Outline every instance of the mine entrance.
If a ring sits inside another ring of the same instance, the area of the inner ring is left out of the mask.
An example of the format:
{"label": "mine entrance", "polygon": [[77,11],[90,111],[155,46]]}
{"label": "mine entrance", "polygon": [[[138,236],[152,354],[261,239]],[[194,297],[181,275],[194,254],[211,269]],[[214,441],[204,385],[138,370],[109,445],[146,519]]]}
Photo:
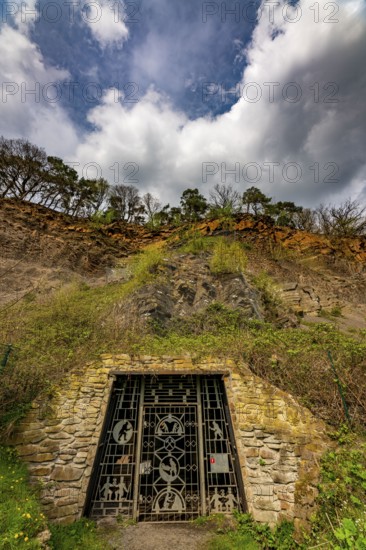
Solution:
{"label": "mine entrance", "polygon": [[203,376],[181,376],[177,375],[133,376],[118,376],[114,385],[91,479],[85,514],[96,519],[106,516],[123,516],[149,522],[190,520],[202,515],[221,512],[230,514],[234,509],[245,510],[245,503],[239,465],[223,381],[219,375]]}

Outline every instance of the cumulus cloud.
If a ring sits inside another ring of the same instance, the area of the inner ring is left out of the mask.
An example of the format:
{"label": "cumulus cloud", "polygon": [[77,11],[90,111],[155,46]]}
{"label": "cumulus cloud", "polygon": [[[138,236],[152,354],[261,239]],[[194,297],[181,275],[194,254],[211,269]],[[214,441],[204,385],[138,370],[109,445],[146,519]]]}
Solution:
{"label": "cumulus cloud", "polygon": [[98,0],[98,2],[91,2],[86,4],[85,12],[83,19],[89,28],[92,34],[102,48],[110,46],[121,47],[128,37],[129,33],[128,29],[125,23],[127,16],[124,5],[120,2],[110,2],[110,0]]}
{"label": "cumulus cloud", "polygon": [[[247,66],[236,89],[237,101],[229,111],[215,117],[200,117],[193,120],[173,106],[167,97],[151,88],[137,103],[127,104],[116,90],[107,91],[99,105],[89,111],[88,120],[93,129],[78,136],[71,121],[57,103],[19,103],[19,95],[8,95],[6,103],[1,105],[3,126],[16,137],[25,136],[70,161],[78,161],[80,173],[91,165],[100,167],[99,174],[113,183],[135,184],[142,192],[149,191],[158,195],[163,202],[176,203],[182,191],[189,186],[199,187],[205,194],[216,183],[233,183],[240,191],[254,184],[277,200],[293,200],[305,205],[314,205],[322,201],[338,201],[350,196],[354,198],[366,197],[366,159],[363,152],[366,139],[366,74],[363,69],[366,50],[366,20],[363,5],[355,0],[341,4],[337,13],[332,13],[326,0],[320,0],[317,14],[301,1],[297,6],[280,3],[271,14],[261,12],[250,43],[241,54],[246,56]],[[35,75],[40,82],[63,80],[66,72],[46,65],[35,45],[15,29],[5,26],[0,32],[0,47],[8,49],[9,60],[0,59],[0,73],[3,81],[26,81]],[[225,90],[219,82],[203,90],[203,101],[225,101]]]}
{"label": "cumulus cloud", "polygon": [[0,58],[1,102],[0,104],[1,131],[6,137],[17,138],[24,137],[41,146],[46,147],[49,154],[67,154],[75,149],[78,142],[78,136],[70,120],[58,102],[54,100],[61,91],[61,84],[69,76],[67,71],[47,66],[40,52],[22,28],[3,25],[0,30],[0,50],[2,54]]}
{"label": "cumulus cloud", "polygon": [[[366,51],[366,20],[360,4],[355,2],[342,4],[333,22],[323,22],[326,16],[331,17],[325,2],[319,2],[319,22],[315,22],[315,13],[302,3],[297,7],[281,4],[274,10],[272,21],[262,12],[246,53],[248,65],[237,88],[238,100],[230,111],[215,118],[202,117],[192,121],[174,110],[164,98],[151,93],[130,109],[107,99],[88,116],[96,128],[77,149],[77,156],[83,164],[94,158],[100,163],[106,176],[110,178],[110,166],[117,162],[136,162],[140,168],[137,177],[141,190],[155,191],[162,198],[173,200],[186,186],[200,186],[204,192],[217,182],[233,183],[242,190],[251,185],[261,186],[264,191],[278,199],[297,200],[305,204],[314,204],[325,199],[340,200],[349,195],[356,197],[362,193],[366,179],[366,161],[364,155],[364,144],[366,140],[366,106],[364,100],[366,77],[362,66]],[[207,98],[223,92],[219,85],[206,92]]]}

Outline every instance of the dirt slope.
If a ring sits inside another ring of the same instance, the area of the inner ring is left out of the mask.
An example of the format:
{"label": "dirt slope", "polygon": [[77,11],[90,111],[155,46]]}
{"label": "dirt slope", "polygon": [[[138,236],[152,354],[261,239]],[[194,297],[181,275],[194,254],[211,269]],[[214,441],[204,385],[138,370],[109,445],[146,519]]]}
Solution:
{"label": "dirt slope", "polygon": [[[2,199],[0,203],[0,303],[14,302],[32,290],[47,291],[77,276],[91,285],[108,283],[110,270],[122,259],[151,243],[171,239],[173,246],[184,228],[165,228],[152,232],[141,226],[122,223],[115,223],[101,227],[82,219],[76,219],[31,203]],[[291,309],[311,318],[315,323],[321,310],[339,308],[343,315],[337,322],[347,328],[356,327],[361,328],[366,325],[366,237],[355,239],[343,239],[333,243],[323,236],[281,227],[276,227],[266,218],[256,220],[245,215],[226,223],[216,220],[198,223],[196,228],[202,235],[230,235],[247,243],[248,273],[254,276],[264,270],[277,282],[284,302]],[[194,260],[181,258],[174,270],[175,289],[171,297],[179,303],[180,299],[188,310],[190,300],[197,302],[200,297],[204,301],[209,293],[209,274],[205,266],[196,265]],[[220,291],[215,299],[221,299]]]}

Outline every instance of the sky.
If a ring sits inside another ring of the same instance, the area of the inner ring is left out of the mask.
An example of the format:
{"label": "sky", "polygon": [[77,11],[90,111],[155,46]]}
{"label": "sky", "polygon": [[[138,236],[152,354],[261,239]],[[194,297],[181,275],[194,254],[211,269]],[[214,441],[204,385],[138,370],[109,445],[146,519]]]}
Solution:
{"label": "sky", "polygon": [[151,192],[164,203],[177,204],[183,189],[198,187],[205,196],[216,183],[231,184],[241,192],[254,185],[276,200],[289,200],[305,206],[340,202],[350,197],[366,204],[366,6],[363,0],[312,1],[252,0],[219,1],[187,0],[138,0],[124,3],[118,0],[10,0],[0,4],[0,134],[8,138],[26,138],[73,166],[85,177],[103,177],[113,184],[135,185],[142,193]]}

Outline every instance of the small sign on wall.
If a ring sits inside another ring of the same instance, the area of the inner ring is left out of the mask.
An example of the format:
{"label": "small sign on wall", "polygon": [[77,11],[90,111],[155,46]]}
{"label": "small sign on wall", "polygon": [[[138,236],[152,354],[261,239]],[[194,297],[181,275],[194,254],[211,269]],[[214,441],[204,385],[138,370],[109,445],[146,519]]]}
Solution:
{"label": "small sign on wall", "polygon": [[210,469],[211,473],[228,473],[229,471],[229,463],[228,454],[226,453],[214,453],[216,454],[211,454],[209,459],[210,465]]}

